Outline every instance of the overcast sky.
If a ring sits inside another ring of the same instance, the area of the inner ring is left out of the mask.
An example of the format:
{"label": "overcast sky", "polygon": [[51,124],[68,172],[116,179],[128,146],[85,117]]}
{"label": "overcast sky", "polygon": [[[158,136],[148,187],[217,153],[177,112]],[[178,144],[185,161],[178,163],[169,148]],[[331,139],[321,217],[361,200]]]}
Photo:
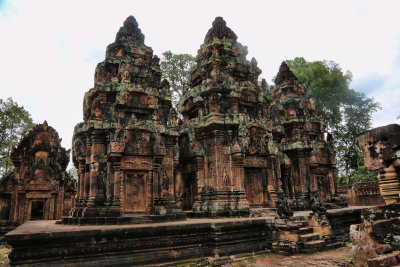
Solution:
{"label": "overcast sky", "polygon": [[114,41],[118,29],[129,15],[135,16],[144,35],[146,45],[151,47],[158,56],[168,49],[176,53],[189,53],[196,55],[215,16],[222,16],[233,31],[237,34],[239,42],[248,47],[248,59],[256,58],[262,71],[261,77],[270,83],[283,60],[304,57],[307,61],[322,60],[332,60],[338,63],[344,71],[350,70],[353,74],[352,88],[362,92],[380,102],[383,108],[373,116],[373,126],[377,127],[392,123],[400,123],[396,118],[400,111],[400,1],[287,1],[249,0],[245,1],[199,0],[165,1],[137,0],[121,1],[22,1],[0,0],[0,98],[12,98],[27,109],[36,123],[41,123],[45,120],[59,132],[64,147],[70,148],[73,130],[76,123],[82,121],[82,106],[84,93],[93,87],[94,70],[98,62],[104,60],[106,46]]}

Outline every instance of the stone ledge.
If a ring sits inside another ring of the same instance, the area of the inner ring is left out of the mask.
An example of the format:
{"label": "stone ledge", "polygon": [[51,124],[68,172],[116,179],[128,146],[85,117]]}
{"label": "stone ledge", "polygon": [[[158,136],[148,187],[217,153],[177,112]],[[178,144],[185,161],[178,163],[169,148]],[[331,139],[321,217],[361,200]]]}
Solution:
{"label": "stone ledge", "polygon": [[173,262],[203,257],[212,257],[217,253],[221,256],[225,256],[256,251],[264,251],[268,246],[267,222],[265,218],[238,218],[236,219],[198,219],[179,222],[174,222],[132,225],[106,225],[98,226],[94,225],[86,226],[56,224],[55,221],[43,221],[29,222],[6,235],[6,241],[14,248],[10,256],[11,264],[29,264],[29,266],[37,266],[50,265],[67,266],[71,264],[83,264],[87,266],[99,264],[107,266],[122,264],[132,264],[142,265],[169,262]]}

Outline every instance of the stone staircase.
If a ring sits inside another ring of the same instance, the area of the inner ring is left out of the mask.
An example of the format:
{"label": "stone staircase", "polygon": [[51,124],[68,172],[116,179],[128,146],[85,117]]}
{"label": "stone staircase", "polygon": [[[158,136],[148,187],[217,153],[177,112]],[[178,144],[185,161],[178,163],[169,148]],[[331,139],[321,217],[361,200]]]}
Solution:
{"label": "stone staircase", "polygon": [[301,216],[302,226],[297,233],[299,237],[299,251],[303,253],[313,253],[321,251],[340,247],[345,245],[345,243],[341,241],[337,241],[332,235],[327,235],[323,236],[319,226],[315,227],[310,225],[313,216],[309,215],[307,216]]}

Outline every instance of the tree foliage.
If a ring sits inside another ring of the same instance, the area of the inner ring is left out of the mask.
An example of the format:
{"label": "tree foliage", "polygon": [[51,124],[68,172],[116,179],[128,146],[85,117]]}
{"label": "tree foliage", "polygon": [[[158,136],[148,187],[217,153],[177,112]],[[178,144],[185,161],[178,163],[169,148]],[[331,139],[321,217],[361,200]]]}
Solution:
{"label": "tree foliage", "polygon": [[78,174],[78,170],[74,167],[70,167],[72,168],[68,169],[67,174],[72,178],[77,181],[78,181],[79,177]]}
{"label": "tree foliage", "polygon": [[191,67],[195,65],[196,62],[194,57],[189,54],[175,54],[170,51],[165,51],[162,55],[163,57],[161,61],[162,78],[168,80],[171,86],[172,96],[172,101],[175,107],[179,100],[188,89],[189,91],[190,71]]}
{"label": "tree foliage", "polygon": [[342,73],[343,72],[338,64],[332,61],[321,61],[307,62],[303,57],[296,57],[295,59],[286,61],[288,65],[298,79],[298,80],[307,90],[308,95],[314,98],[316,105],[316,110],[319,115],[323,116],[325,122],[328,128],[331,132],[334,132],[336,128],[342,121],[343,114],[341,110],[343,104],[348,102],[351,93],[349,87],[352,77],[351,72]]}
{"label": "tree foliage", "polygon": [[377,171],[369,171],[366,166],[359,166],[352,174],[349,178],[349,182],[346,182],[346,176],[339,176],[336,182],[340,185],[348,184],[352,184],[356,182],[362,182],[373,181],[377,180]]}
{"label": "tree foliage", "polygon": [[371,126],[371,118],[373,113],[380,108],[379,104],[372,99],[367,97],[362,93],[351,90],[350,93],[350,97],[348,102],[344,104],[343,111],[343,122],[337,127],[335,132],[337,148],[337,157],[339,158],[338,163],[339,167],[343,170],[348,180],[352,172],[358,170],[358,166],[364,166],[362,154],[358,146],[357,137],[360,133],[370,128]]}
{"label": "tree foliage", "polygon": [[296,57],[295,59],[286,61],[289,66],[298,79],[298,82],[306,88],[307,94],[315,100],[317,113],[323,117],[327,126],[327,130],[334,135],[337,154],[337,162],[339,173],[343,174],[347,181],[363,164],[363,157],[358,146],[357,137],[360,133],[370,128],[372,115],[376,111],[380,108],[380,104],[375,102],[373,98],[369,98],[363,93],[357,92],[350,88],[350,83],[353,75],[348,70],[345,74],[338,64],[332,61],[321,61],[307,62],[303,57]]}
{"label": "tree foliage", "polygon": [[10,158],[11,152],[12,147],[17,145],[22,137],[34,126],[34,124],[30,116],[29,112],[12,100],[12,98],[5,99],[7,100],[0,99],[0,158],[1,156],[0,165],[0,177],[6,173],[12,170],[13,166],[12,162]]}

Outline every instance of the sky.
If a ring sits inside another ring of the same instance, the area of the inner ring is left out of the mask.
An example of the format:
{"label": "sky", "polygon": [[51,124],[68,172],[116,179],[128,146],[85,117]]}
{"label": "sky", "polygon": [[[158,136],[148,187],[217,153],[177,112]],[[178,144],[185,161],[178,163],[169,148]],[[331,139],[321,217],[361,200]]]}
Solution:
{"label": "sky", "polygon": [[382,105],[382,109],[373,115],[373,128],[399,122],[396,118],[400,113],[400,21],[399,17],[400,1],[337,0],[331,1],[318,0],[314,1],[220,0],[171,0],[90,1],[39,1],[0,0],[0,98],[4,99],[10,97],[29,111],[35,123],[41,123],[45,120],[59,132],[63,147],[70,148],[74,126],[83,120],[82,109],[84,93],[92,88],[96,64],[104,60],[106,46],[114,41],[118,30],[129,15],[135,16],[145,37],[145,44],[153,48],[155,54],[159,56],[167,50],[177,53],[189,53],[195,56],[215,16],[222,16],[238,37],[238,41],[249,48],[248,60],[255,57],[262,72],[261,77],[271,84],[283,60],[304,57],[307,61],[332,60],[338,63],[345,72],[350,70],[354,76],[350,87],[372,97]]}

